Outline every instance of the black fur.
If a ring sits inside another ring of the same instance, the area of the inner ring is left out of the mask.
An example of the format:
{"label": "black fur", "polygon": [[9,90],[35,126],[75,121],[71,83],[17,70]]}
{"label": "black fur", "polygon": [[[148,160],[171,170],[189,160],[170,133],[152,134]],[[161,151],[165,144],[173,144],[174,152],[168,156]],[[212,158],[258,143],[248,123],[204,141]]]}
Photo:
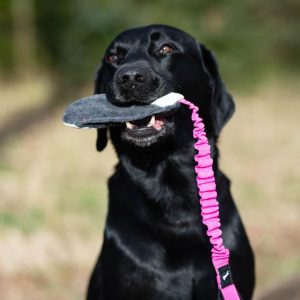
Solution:
{"label": "black fur", "polygon": [[[115,172],[109,180],[109,206],[102,249],[90,281],[87,300],[127,300],[166,300],[217,300],[217,292],[216,279],[211,260],[211,248],[206,233],[206,228],[201,224],[199,202],[194,172],[192,126],[188,109],[181,107],[172,117],[168,117],[164,129],[158,133],[148,131],[146,135],[129,133],[125,126],[110,128],[110,136],[119,158]],[[106,93],[110,101],[124,106],[134,102],[147,103],[171,91],[182,93],[189,100],[198,105],[212,148],[224,242],[230,250],[231,256],[230,262],[234,280],[239,292],[245,300],[251,299],[254,287],[254,258],[241,220],[230,193],[230,182],[218,168],[218,150],[216,144],[219,133],[234,111],[234,105],[221,80],[216,62],[211,52],[189,35],[172,27],[160,25],[154,25],[132,29],[121,33],[108,48],[101,67],[97,72],[95,93]],[[100,130],[96,146],[100,151],[105,147],[107,138],[105,130]],[[129,80],[125,87],[123,80]]]}

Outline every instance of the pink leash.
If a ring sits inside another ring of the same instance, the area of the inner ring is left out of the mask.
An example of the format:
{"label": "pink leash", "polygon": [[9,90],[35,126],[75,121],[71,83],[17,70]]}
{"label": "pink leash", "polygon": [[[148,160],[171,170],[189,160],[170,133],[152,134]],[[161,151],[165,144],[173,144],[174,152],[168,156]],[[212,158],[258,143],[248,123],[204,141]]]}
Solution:
{"label": "pink leash", "polygon": [[198,115],[199,108],[187,100],[181,99],[179,102],[188,106],[192,111],[192,120],[194,124],[193,137],[197,140],[194,146],[198,153],[194,157],[196,164],[195,168],[197,185],[199,190],[202,220],[203,224],[207,226],[207,234],[210,238],[210,242],[212,246],[212,260],[217,276],[218,287],[224,299],[225,300],[240,300],[237,290],[233,282],[229,262],[229,250],[223,245],[222,232],[220,228],[221,224],[219,214],[219,205],[217,198],[216,184],[213,169],[213,161],[210,155],[210,146],[207,139],[204,126],[202,120]]}

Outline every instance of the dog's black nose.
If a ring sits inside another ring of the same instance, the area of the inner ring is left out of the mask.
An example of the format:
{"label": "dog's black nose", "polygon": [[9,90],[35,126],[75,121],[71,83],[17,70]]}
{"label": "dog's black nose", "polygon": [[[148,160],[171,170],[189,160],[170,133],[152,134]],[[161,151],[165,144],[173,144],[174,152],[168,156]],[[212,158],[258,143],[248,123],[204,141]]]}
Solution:
{"label": "dog's black nose", "polygon": [[148,81],[149,75],[147,70],[143,68],[139,67],[123,67],[118,71],[117,76],[117,84],[118,84],[120,88],[128,90],[128,91],[133,90],[142,86]]}

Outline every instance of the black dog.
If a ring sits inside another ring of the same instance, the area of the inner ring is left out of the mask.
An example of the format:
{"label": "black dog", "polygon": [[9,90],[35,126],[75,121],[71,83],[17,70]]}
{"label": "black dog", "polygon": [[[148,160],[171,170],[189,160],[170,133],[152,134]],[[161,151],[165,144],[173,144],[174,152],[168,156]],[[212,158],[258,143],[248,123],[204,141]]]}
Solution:
{"label": "black dog", "polygon": [[[181,107],[175,114],[167,116],[157,116],[111,128],[110,135],[119,159],[115,172],[109,181],[109,208],[107,217],[102,251],[91,278],[88,293],[88,300],[116,300],[120,299],[159,300],[194,300],[199,299],[216,300],[218,293],[215,273],[211,260],[211,249],[204,225],[201,224],[199,202],[194,171],[192,125],[188,108]],[[149,103],[170,92],[178,92],[200,107],[200,115],[204,120],[214,159],[214,168],[217,184],[224,243],[230,249],[232,274],[238,290],[244,300],[251,299],[254,287],[254,258],[245,231],[230,193],[230,182],[218,167],[218,150],[216,144],[221,129],[234,112],[234,105],[220,78],[216,62],[211,52],[189,35],[175,28],[161,25],[155,25],[128,30],[122,33],[114,40],[108,48],[96,78],[96,93],[105,93],[110,101],[119,105],[142,104]],[[107,143],[106,130],[98,130],[97,149],[102,150]]]}

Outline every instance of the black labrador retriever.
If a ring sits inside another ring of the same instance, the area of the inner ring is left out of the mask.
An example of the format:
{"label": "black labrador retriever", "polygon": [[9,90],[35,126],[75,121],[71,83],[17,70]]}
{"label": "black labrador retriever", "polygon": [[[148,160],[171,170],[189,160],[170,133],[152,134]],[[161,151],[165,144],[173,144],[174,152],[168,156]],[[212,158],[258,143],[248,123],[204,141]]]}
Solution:
{"label": "black labrador retriever", "polygon": [[[102,250],[90,280],[87,299],[92,300],[136,300],[199,300],[216,300],[218,296],[216,277],[211,260],[211,248],[206,232],[206,228],[201,224],[199,201],[195,178],[191,112],[185,107],[181,107],[173,115],[157,116],[110,128],[110,136],[120,161],[109,181],[109,206]],[[254,285],[254,257],[246,233],[230,193],[230,181],[218,168],[218,150],[216,142],[222,128],[234,112],[234,104],[220,77],[215,59],[210,51],[188,34],[178,29],[163,25],[153,25],[125,31],[115,38],[108,48],[101,67],[97,72],[95,93],[105,93],[110,101],[119,105],[142,104],[149,103],[170,92],[178,92],[200,107],[200,115],[204,121],[213,156],[224,242],[225,246],[230,249],[230,261],[234,281],[240,294],[244,300],[252,299]],[[103,150],[107,141],[106,129],[98,129],[97,150]]]}

